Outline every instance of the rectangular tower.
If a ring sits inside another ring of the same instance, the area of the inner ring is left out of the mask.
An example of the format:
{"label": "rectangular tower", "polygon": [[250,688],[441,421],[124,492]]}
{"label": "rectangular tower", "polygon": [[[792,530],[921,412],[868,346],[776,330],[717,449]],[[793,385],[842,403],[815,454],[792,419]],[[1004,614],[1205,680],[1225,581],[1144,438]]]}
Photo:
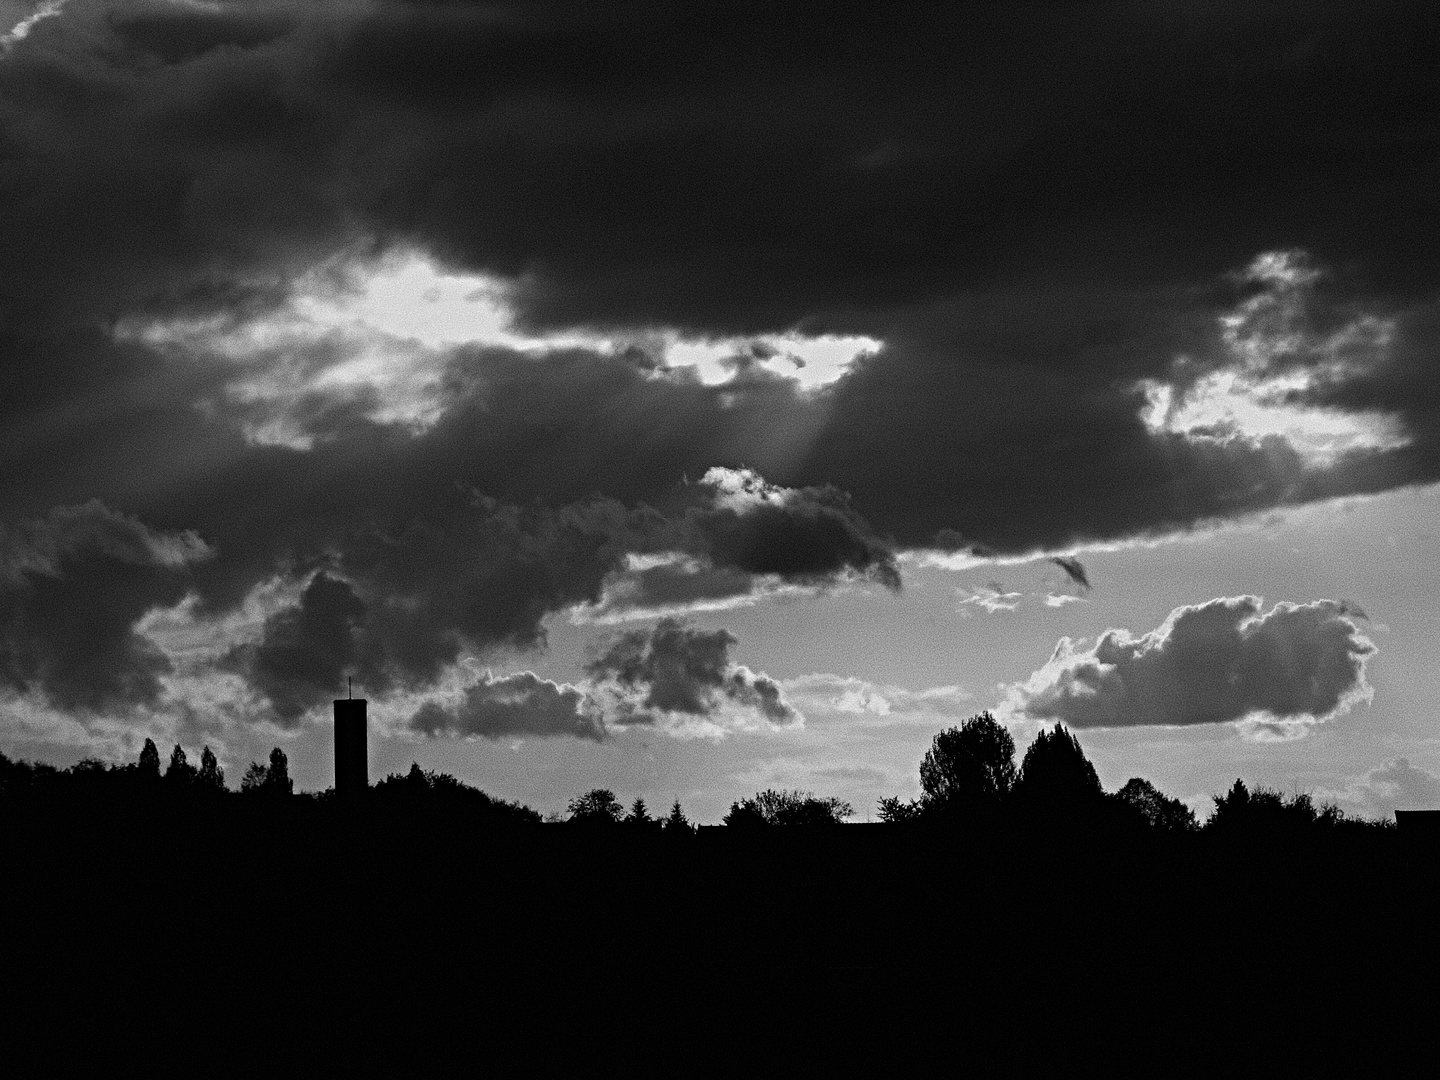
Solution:
{"label": "rectangular tower", "polygon": [[335,739],[335,788],[338,796],[347,797],[364,792],[368,787],[368,741],[367,700],[363,699],[338,699],[334,701]]}

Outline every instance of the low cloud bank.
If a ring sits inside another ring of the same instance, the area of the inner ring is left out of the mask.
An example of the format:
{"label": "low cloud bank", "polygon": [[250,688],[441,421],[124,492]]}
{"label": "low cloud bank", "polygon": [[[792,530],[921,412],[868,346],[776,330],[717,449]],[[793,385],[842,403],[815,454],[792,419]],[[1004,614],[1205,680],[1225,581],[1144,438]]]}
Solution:
{"label": "low cloud bank", "polygon": [[1278,603],[1266,613],[1260,597],[1242,595],[1176,608],[1158,628],[1137,638],[1125,629],[1108,629],[1089,650],[1082,650],[1063,637],[1050,661],[1025,683],[1011,688],[1011,711],[1034,720],[1061,721],[1072,727],[1183,726],[1262,719],[1274,722],[1321,722],[1343,713],[1372,692],[1364,677],[1366,660],[1377,651],[1353,620],[1354,608],[1342,601],[1318,600],[1308,604]]}
{"label": "low cloud bank", "polygon": [[737,639],[728,630],[698,630],[673,619],[662,619],[654,628],[620,633],[587,666],[588,679],[578,685],[554,683],[527,671],[497,678],[489,674],[465,689],[457,705],[429,700],[414,713],[407,725],[412,731],[431,737],[445,734],[470,738],[577,737],[601,742],[612,730],[637,725],[653,725],[672,734],[721,736],[727,732],[760,726],[782,727],[802,724],[803,716],[787,702],[777,681],[730,660],[730,649]]}
{"label": "low cloud bank", "polygon": [[601,718],[581,688],[543,679],[528,671],[496,678],[489,674],[466,689],[458,705],[448,708],[432,700],[420,707],[408,723],[411,730],[429,736],[445,734],[463,737],[507,738],[571,736],[599,741],[605,737],[605,729]]}
{"label": "low cloud bank", "polygon": [[784,681],[784,689],[789,699],[797,703],[808,714],[844,716],[850,725],[860,718],[878,724],[898,724],[903,723],[944,726],[956,722],[973,709],[973,694],[958,685],[937,686],[917,691],[898,686],[877,684],[860,678],[826,673],[816,673]]}
{"label": "low cloud bank", "polygon": [[1401,757],[1384,763],[1349,781],[1344,789],[1337,791],[1327,790],[1316,794],[1357,804],[1366,811],[1383,815],[1393,814],[1396,809],[1440,809],[1440,777],[1414,765],[1406,758]]}

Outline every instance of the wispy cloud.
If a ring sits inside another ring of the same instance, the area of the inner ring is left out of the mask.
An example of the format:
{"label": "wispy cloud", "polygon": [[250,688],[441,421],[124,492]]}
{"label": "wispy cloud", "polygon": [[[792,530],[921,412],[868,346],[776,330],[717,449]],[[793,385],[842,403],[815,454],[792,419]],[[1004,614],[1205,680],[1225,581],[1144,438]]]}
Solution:
{"label": "wispy cloud", "polygon": [[1017,591],[1005,591],[1004,586],[996,582],[992,582],[985,586],[974,590],[956,589],[959,607],[962,611],[968,606],[976,606],[991,614],[1003,611],[1013,611],[1018,608],[1024,594]]}
{"label": "wispy cloud", "polygon": [[823,673],[817,673],[781,681],[786,696],[809,715],[830,716],[848,723],[863,721],[875,724],[921,723],[931,725],[949,723],[973,711],[973,694],[958,685],[947,685],[914,690],[894,685],[879,684],[855,677]]}
{"label": "wispy cloud", "polygon": [[18,21],[11,29],[0,35],[0,55],[6,55],[30,34],[35,25],[45,19],[57,16],[62,12],[67,0],[44,0],[35,10]]}

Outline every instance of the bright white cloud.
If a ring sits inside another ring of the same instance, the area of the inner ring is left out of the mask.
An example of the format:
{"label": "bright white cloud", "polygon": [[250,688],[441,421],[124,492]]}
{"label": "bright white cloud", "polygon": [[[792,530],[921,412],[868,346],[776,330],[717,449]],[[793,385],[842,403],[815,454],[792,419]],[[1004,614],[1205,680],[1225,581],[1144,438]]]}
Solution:
{"label": "bright white cloud", "polygon": [[733,568],[717,567],[684,553],[628,554],[624,568],[606,575],[598,601],[575,605],[568,613],[573,625],[606,625],[747,607],[763,599],[814,595],[820,587],[786,583],[777,575],[754,575]]}
{"label": "bright white cloud", "polygon": [[36,25],[43,20],[60,15],[67,0],[44,0],[19,18],[8,30],[0,34],[0,56],[8,54],[11,50],[28,36]]}
{"label": "bright white cloud", "polygon": [[522,350],[579,347],[610,353],[640,346],[672,369],[690,368],[703,384],[714,385],[728,381],[743,369],[756,368],[793,378],[809,389],[838,379],[855,359],[882,346],[878,340],[862,336],[779,334],[698,340],[661,329],[637,337],[584,333],[530,335],[514,330],[507,285],[497,278],[444,271],[422,256],[409,254],[395,257],[370,271],[348,273],[349,288],[315,292],[301,297],[298,308],[305,317],[321,327],[368,327],[436,349],[463,344],[489,344]]}
{"label": "bright white cloud", "polygon": [[[1392,342],[1392,321],[1361,313],[1333,332],[1316,330],[1308,320],[1309,293],[1321,276],[1299,252],[1272,252],[1259,255],[1239,277],[1261,287],[1260,291],[1220,318],[1220,337],[1230,362],[1181,388],[1163,380],[1145,379],[1138,384],[1147,400],[1140,416],[1149,430],[1203,440],[1284,438],[1309,464],[1324,467],[1349,451],[1395,449],[1409,441],[1398,418],[1377,412],[1346,412],[1304,406],[1292,400],[1321,380],[1341,379],[1372,367]],[[1183,356],[1176,363],[1182,369],[1190,362]]]}
{"label": "bright white cloud", "polygon": [[339,260],[322,265],[296,282],[287,304],[250,319],[224,315],[162,319],[122,319],[114,331],[119,340],[139,342],[179,360],[220,362],[235,370],[226,390],[226,404],[258,414],[241,425],[253,443],[308,449],[314,444],[298,405],[308,394],[363,400],[371,419],[424,429],[438,419],[444,405],[443,381],[451,350],[459,346],[495,347],[527,352],[584,348],[609,357],[639,349],[654,358],[657,377],[692,377],[707,385],[719,385],[757,370],[796,380],[810,390],[838,379],[857,356],[880,348],[880,341],[862,338],[785,334],[694,342],[662,327],[631,336],[580,332],[529,334],[514,328],[508,285],[495,277],[447,272],[413,251],[368,263]]}
{"label": "bright white cloud", "polygon": [[1003,611],[1015,611],[1019,606],[1024,594],[1017,591],[1003,591],[1003,587],[994,582],[972,591],[961,588],[955,590],[958,601],[958,607],[962,612],[968,606],[976,606],[991,614]]}
{"label": "bright white cloud", "polygon": [[794,497],[794,490],[770,483],[755,471],[747,468],[735,469],[717,466],[707,470],[698,483],[713,489],[716,507],[742,513],[762,506],[783,507]]}
{"label": "bright white cloud", "polygon": [[725,382],[747,368],[756,368],[794,379],[807,390],[822,387],[841,377],[859,357],[878,350],[882,344],[879,340],[863,336],[772,334],[749,338],[733,338],[699,341],[669,336],[664,343],[664,359],[671,368],[692,368],[702,383],[712,385]]}

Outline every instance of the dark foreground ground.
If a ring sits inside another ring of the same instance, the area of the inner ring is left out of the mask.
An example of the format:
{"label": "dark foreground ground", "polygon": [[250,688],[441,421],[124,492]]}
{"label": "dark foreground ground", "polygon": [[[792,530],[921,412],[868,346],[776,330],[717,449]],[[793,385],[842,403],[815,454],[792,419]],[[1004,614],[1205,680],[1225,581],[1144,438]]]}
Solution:
{"label": "dark foreground ground", "polygon": [[1305,845],[1111,842],[1037,828],[976,835],[885,826],[776,829],[754,834],[708,828],[688,842],[546,825],[515,831],[461,827],[420,814],[263,811],[234,800],[210,813],[8,814],[0,831],[6,994],[64,1011],[142,1003],[158,1016],[199,1008],[234,1019],[237,1007],[259,1027],[332,1014],[352,1025],[405,1023],[447,1029],[513,1015],[566,1017],[715,1010],[767,1030],[782,1018],[817,1009],[838,1017],[886,1008],[941,1009],[959,1032],[979,1016],[1096,1018],[1107,1027],[1210,1032],[1211,1039],[1309,1024],[1311,1042],[1342,1033],[1363,1039],[1376,1006],[1396,1016],[1413,1006],[1436,1022],[1440,851],[1389,832],[1367,843]]}

